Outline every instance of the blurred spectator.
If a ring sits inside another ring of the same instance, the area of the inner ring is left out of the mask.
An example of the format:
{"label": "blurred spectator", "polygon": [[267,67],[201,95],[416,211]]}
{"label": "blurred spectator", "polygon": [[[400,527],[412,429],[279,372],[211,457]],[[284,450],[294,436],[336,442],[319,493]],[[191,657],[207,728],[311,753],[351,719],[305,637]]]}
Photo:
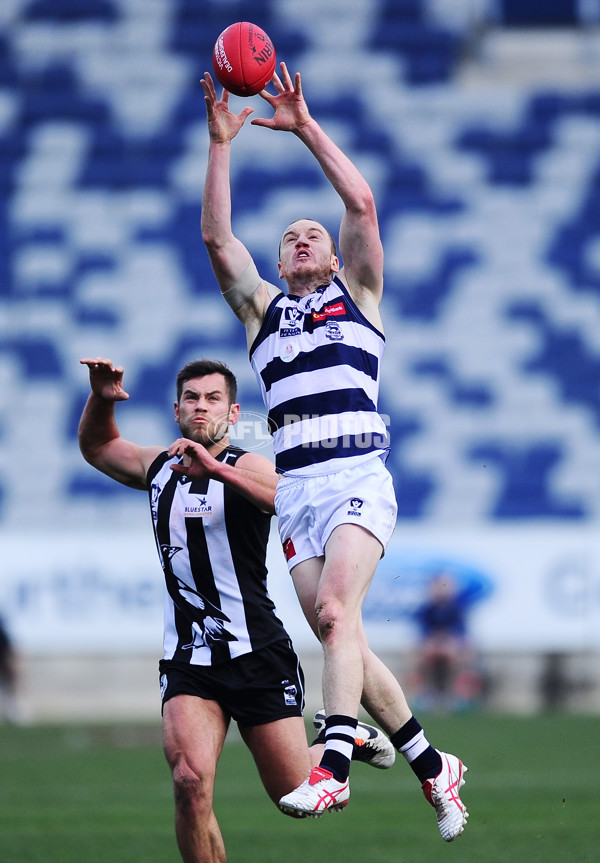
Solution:
{"label": "blurred spectator", "polygon": [[427,599],[412,613],[419,628],[415,676],[415,694],[423,710],[459,710],[473,705],[481,699],[484,693],[484,676],[480,667],[478,652],[468,636],[468,617],[473,604],[482,597],[480,587],[475,581],[460,588],[450,572],[445,571],[434,576],[429,582]]}
{"label": "blurred spectator", "polygon": [[16,656],[12,642],[3,621],[0,616],[0,720],[15,723],[22,721],[17,700],[17,682],[18,676]]}

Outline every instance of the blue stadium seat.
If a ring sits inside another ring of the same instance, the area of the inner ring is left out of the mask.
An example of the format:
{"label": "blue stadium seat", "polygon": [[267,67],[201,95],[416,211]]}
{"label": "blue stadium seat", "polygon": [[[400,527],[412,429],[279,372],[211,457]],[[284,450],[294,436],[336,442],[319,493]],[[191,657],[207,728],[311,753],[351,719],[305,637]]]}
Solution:
{"label": "blue stadium seat", "polygon": [[532,356],[523,362],[522,371],[528,374],[540,374],[550,376],[565,402],[580,405],[589,410],[597,426],[600,430],[600,351],[594,352],[586,345],[581,335],[575,330],[565,330],[553,324],[539,305],[532,303],[514,303],[507,312],[512,319],[528,321],[538,333],[540,346],[536,356]]}
{"label": "blue stadium seat", "polygon": [[553,494],[551,488],[551,473],[561,462],[562,452],[560,445],[546,442],[521,445],[500,444],[496,442],[484,442],[472,448],[469,454],[472,461],[482,462],[497,469],[501,478],[501,488],[497,499],[493,504],[489,515],[498,520],[528,519],[567,520],[579,519],[586,514],[583,504],[577,501],[562,501]]}
{"label": "blue stadium seat", "polygon": [[46,20],[63,21],[79,21],[93,19],[111,22],[117,20],[119,16],[116,4],[110,0],[71,0],[34,0],[24,9],[23,16],[25,20],[38,21]]}
{"label": "blue stadium seat", "polygon": [[15,357],[21,367],[24,378],[33,380],[40,379],[50,379],[62,377],[63,371],[62,364],[55,344],[49,339],[43,336],[30,336],[25,335],[17,337],[0,339],[0,355],[5,353]]}

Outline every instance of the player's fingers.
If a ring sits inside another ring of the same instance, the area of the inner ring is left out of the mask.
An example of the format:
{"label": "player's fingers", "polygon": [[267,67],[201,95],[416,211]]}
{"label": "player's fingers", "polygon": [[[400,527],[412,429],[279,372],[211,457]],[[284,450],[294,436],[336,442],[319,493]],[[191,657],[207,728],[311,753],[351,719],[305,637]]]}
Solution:
{"label": "player's fingers", "polygon": [[256,118],[251,121],[251,125],[259,126],[267,128],[274,128],[274,124],[273,121],[265,118]]}
{"label": "player's fingers", "polygon": [[[281,79],[275,71],[271,79],[271,82],[276,89],[279,93],[284,92],[285,88],[283,84]],[[273,98],[274,98],[271,94],[267,94]]]}
{"label": "player's fingers", "polygon": [[85,358],[80,360],[80,363],[86,365],[91,368],[93,366],[97,367],[104,366],[112,369],[113,366],[112,361],[106,358],[98,357],[93,358]]}
{"label": "player's fingers", "polygon": [[191,451],[195,452],[198,446],[196,443],[186,438],[182,437],[174,441],[168,449],[168,453],[172,456],[177,455],[182,456]]}
{"label": "player's fingers", "polygon": [[281,72],[281,78],[285,85],[287,89],[292,89],[292,80],[286,64],[282,61],[280,64]]}
{"label": "player's fingers", "polygon": [[170,456],[181,454],[180,449],[184,442],[184,438],[179,438],[172,443],[169,447],[167,451]]}

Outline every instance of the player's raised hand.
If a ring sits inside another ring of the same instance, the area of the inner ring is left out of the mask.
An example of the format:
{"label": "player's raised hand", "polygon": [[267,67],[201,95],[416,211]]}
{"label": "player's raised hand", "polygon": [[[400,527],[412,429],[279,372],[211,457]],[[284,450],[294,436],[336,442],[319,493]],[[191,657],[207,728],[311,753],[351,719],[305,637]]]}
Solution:
{"label": "player's raised hand", "polygon": [[232,140],[236,135],[254,109],[250,107],[244,108],[239,114],[235,114],[229,110],[229,92],[223,88],[220,100],[218,98],[212,76],[207,72],[200,82],[204,90],[210,139],[214,142],[221,143]]}
{"label": "player's raised hand", "polygon": [[281,76],[274,74],[271,82],[278,93],[274,95],[265,89],[260,92],[260,96],[271,105],[274,110],[273,118],[256,118],[250,122],[254,125],[261,126],[277,130],[290,131],[294,132],[311,121],[311,117],[303,94],[300,73],[296,73],[293,82],[285,62],[280,62]]}
{"label": "player's raised hand", "polygon": [[98,396],[108,401],[121,401],[129,399],[129,394],[124,391],[122,384],[124,370],[122,366],[115,367],[111,360],[104,358],[97,357],[95,358],[84,358],[80,360],[80,364],[87,365],[89,370],[90,384],[93,393]]}
{"label": "player's raised hand", "polygon": [[177,456],[183,457],[183,464],[174,464],[169,467],[175,472],[193,478],[201,478],[212,477],[214,473],[215,467],[218,467],[219,463],[206,449],[206,447],[202,445],[186,438],[179,438],[172,443],[168,450],[168,454],[172,457]]}

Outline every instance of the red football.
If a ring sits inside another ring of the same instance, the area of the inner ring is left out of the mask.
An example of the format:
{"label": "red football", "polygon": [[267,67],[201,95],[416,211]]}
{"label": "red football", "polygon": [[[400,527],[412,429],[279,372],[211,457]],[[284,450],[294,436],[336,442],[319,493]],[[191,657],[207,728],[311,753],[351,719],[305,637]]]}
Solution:
{"label": "red football", "polygon": [[246,97],[259,93],[271,79],[274,73],[276,64],[276,55],[272,41],[262,29],[253,23],[245,22],[237,22],[226,28],[217,39],[213,52],[213,66],[216,77],[223,87],[233,94]]}

